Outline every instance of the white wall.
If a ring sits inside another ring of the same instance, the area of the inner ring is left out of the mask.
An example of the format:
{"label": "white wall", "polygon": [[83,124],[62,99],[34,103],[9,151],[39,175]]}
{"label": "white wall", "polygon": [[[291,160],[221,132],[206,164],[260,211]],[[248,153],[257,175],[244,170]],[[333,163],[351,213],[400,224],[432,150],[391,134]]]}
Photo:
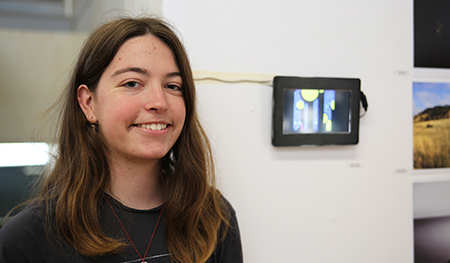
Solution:
{"label": "white wall", "polygon": [[[412,2],[404,0],[396,1],[360,1],[356,0],[284,1],[274,0],[260,1],[240,0],[218,1],[182,1],[184,17],[182,33],[195,70],[227,72],[273,74],[298,76],[353,77],[362,79],[362,89],[369,99],[369,110],[360,123],[360,143],[355,146],[275,148],[271,144],[271,87],[251,84],[198,84],[200,110],[214,143],[222,189],[237,210],[241,228],[246,263],[287,262],[413,262],[412,243],[412,189],[410,180],[412,163],[412,108],[411,85],[412,53]],[[170,7],[163,13],[171,19]],[[167,0],[165,4],[180,2]]]}

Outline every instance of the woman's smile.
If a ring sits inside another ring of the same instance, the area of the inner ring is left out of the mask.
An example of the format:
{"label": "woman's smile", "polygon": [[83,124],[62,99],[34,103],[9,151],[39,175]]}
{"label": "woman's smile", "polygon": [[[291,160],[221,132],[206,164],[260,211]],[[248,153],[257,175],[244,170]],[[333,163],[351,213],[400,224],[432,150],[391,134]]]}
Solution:
{"label": "woman's smile", "polygon": [[150,124],[135,124],[131,125],[133,126],[150,130],[157,131],[163,130],[167,129],[168,125],[169,124],[163,123],[152,123]]}

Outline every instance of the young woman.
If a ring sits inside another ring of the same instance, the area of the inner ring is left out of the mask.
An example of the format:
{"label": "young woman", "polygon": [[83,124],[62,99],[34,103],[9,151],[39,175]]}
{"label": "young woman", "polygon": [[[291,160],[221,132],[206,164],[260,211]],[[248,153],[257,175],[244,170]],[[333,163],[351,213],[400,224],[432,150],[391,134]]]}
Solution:
{"label": "young woman", "polygon": [[0,230],[0,262],[140,262],[157,263],[162,262],[203,263],[224,262],[237,263],[242,262],[241,242],[234,210],[215,188],[213,163],[209,143],[196,115],[195,89],[189,62],[183,46],[167,24],[156,18],[120,19],[103,25],[90,36],[82,49],[61,103],[63,109],[59,122],[58,152],[51,169],[43,180],[41,194]]}

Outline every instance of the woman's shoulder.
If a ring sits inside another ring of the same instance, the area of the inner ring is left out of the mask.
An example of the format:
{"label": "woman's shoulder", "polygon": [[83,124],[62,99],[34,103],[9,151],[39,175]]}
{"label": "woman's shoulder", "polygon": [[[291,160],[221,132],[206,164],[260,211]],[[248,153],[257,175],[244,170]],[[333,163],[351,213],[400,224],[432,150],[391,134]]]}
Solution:
{"label": "woman's shoulder", "polygon": [[5,225],[1,228],[0,233],[2,234],[6,231],[11,231],[11,229],[17,229],[15,228],[25,229],[29,227],[43,224],[45,211],[45,208],[43,204],[39,202],[29,204],[22,210],[16,215],[11,217]]}
{"label": "woman's shoulder", "polygon": [[46,236],[45,225],[45,208],[40,204],[36,203],[34,204],[30,204],[17,214],[10,219],[0,230],[0,262],[22,262],[20,261],[6,261],[6,257],[17,259],[23,257],[23,252],[29,253],[35,256],[40,255],[39,248]]}
{"label": "woman's shoulder", "polygon": [[226,231],[224,237],[222,234],[221,236],[215,250],[213,254],[207,262],[207,263],[214,262],[228,262],[239,263],[243,262],[242,248],[240,232],[237,218],[235,210],[230,202],[221,194],[221,201],[226,213],[227,219],[227,224],[221,226],[221,232]]}
{"label": "woman's shoulder", "polygon": [[225,198],[221,193],[220,195],[220,200],[223,208],[228,218],[228,219],[232,220],[236,220],[236,212],[233,206],[227,198]]}
{"label": "woman's shoulder", "polygon": [[225,215],[228,221],[228,226],[230,226],[232,228],[237,228],[238,231],[238,224],[237,219],[236,212],[233,206],[230,201],[221,194],[220,197],[223,209],[224,209]]}

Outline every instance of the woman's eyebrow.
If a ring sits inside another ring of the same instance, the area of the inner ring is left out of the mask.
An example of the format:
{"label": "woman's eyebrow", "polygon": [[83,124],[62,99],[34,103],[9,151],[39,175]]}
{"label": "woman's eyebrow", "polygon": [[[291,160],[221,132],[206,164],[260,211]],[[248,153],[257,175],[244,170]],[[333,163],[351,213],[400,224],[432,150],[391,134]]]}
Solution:
{"label": "woman's eyebrow", "polygon": [[168,73],[166,76],[166,78],[177,77],[181,77],[181,73],[179,72],[170,72],[172,73]]}
{"label": "woman's eyebrow", "polygon": [[[111,76],[114,77],[121,74],[128,72],[134,72],[147,76],[151,75],[150,74],[146,69],[135,67],[128,67],[126,68],[120,69],[114,72]],[[166,75],[166,78],[177,77],[181,77],[181,73],[179,72],[171,72]]]}
{"label": "woman's eyebrow", "polygon": [[148,76],[149,75],[150,75],[148,71],[142,68],[134,67],[130,67],[126,68],[120,69],[114,72],[111,76],[114,77],[121,74],[128,72],[134,72]]}

